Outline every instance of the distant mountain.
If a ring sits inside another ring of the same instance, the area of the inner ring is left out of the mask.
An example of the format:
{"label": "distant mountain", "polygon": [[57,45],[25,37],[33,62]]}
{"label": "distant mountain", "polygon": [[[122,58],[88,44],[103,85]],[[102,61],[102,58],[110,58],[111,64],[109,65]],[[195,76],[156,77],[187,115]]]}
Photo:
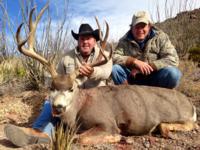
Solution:
{"label": "distant mountain", "polygon": [[175,46],[180,56],[184,56],[187,53],[188,49],[197,45],[200,45],[200,9],[196,9],[192,11],[187,11],[179,13],[176,17],[168,19],[163,22],[159,23],[156,23],[155,25],[160,28],[169,35],[170,39]]}

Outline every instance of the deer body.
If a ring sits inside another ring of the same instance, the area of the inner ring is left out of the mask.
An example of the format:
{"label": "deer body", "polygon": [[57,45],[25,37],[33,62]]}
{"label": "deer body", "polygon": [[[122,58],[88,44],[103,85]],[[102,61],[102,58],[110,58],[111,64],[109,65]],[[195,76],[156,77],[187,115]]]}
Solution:
{"label": "deer body", "polygon": [[106,132],[114,134],[131,135],[140,135],[150,133],[156,127],[162,123],[179,123],[196,122],[196,113],[194,107],[186,97],[178,91],[155,87],[142,86],[130,85],[121,85],[119,86],[108,86],[100,87],[84,90],[79,90],[78,95],[74,96],[68,107],[61,117],[63,121],[70,125],[74,125],[75,124],[77,117],[81,123],[81,127],[85,129],[89,129],[95,126],[97,126]]}

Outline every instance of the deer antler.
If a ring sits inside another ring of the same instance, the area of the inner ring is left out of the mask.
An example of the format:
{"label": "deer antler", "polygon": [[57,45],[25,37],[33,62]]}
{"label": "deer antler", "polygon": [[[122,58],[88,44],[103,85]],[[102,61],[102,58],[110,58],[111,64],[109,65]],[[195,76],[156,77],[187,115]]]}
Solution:
{"label": "deer antler", "polygon": [[[105,64],[112,56],[113,49],[112,51],[112,48],[108,57],[104,54],[104,50],[105,50],[108,37],[109,33],[109,26],[107,22],[105,20],[106,26],[106,31],[104,39],[103,38],[103,37],[100,25],[98,20],[96,16],[95,19],[99,30],[100,46],[100,52],[97,58],[97,59],[98,60],[91,64],[92,67],[97,66],[99,66]],[[103,59],[102,61],[102,57],[103,55]]]}
{"label": "deer antler", "polygon": [[[49,61],[42,56],[36,53],[35,50],[35,34],[38,22],[39,22],[44,12],[47,8],[48,6],[48,2],[42,9],[39,14],[36,18],[35,22],[32,21],[32,16],[35,9],[35,8],[32,9],[30,13],[29,20],[29,34],[27,38],[26,39],[21,41],[20,36],[21,26],[22,28],[23,23],[20,24],[18,28],[16,33],[16,37],[18,48],[19,51],[23,54],[36,60],[37,60],[41,63],[46,66],[52,77],[53,78],[54,78],[58,75],[56,71],[55,66]],[[25,48],[24,46],[27,41],[28,45],[28,48]]]}

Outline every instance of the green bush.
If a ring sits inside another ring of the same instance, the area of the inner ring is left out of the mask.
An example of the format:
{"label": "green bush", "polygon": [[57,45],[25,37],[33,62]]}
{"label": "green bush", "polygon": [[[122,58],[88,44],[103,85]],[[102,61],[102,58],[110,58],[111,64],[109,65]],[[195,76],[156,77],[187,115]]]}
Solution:
{"label": "green bush", "polygon": [[26,73],[26,69],[23,67],[18,67],[20,68],[16,68],[16,72],[17,76],[21,78],[25,77]]}

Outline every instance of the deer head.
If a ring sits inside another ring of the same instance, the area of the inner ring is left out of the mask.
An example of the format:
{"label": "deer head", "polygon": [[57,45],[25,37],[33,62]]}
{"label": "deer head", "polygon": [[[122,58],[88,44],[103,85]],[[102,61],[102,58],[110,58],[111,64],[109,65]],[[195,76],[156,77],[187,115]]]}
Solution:
{"label": "deer head", "polygon": [[[20,39],[20,34],[23,23],[20,24],[17,30],[16,35],[17,44],[19,52],[38,61],[46,67],[52,78],[52,84],[51,89],[53,90],[51,94],[50,93],[53,107],[55,111],[55,112],[59,113],[62,112],[67,106],[69,104],[73,97],[73,86],[75,79],[79,76],[79,72],[77,68],[75,71],[68,75],[58,74],[53,63],[42,56],[35,51],[35,34],[37,26],[37,25],[43,14],[48,7],[48,4],[46,4],[39,13],[35,21],[33,21],[32,16],[35,9],[35,8],[32,9],[29,16],[29,33],[27,38],[23,40]],[[100,51],[99,56],[98,56],[96,61],[90,64],[91,67],[98,66],[105,64],[111,58],[112,54],[112,50],[111,49],[110,53],[108,57],[104,54],[104,49],[105,49],[108,36],[109,32],[109,26],[107,22],[106,23],[106,33],[104,39],[101,37],[103,36],[100,27],[97,17],[96,19],[95,17],[97,25],[99,29],[100,41]],[[27,48],[24,46],[27,42]],[[61,110],[60,108],[62,108],[62,111]]]}

